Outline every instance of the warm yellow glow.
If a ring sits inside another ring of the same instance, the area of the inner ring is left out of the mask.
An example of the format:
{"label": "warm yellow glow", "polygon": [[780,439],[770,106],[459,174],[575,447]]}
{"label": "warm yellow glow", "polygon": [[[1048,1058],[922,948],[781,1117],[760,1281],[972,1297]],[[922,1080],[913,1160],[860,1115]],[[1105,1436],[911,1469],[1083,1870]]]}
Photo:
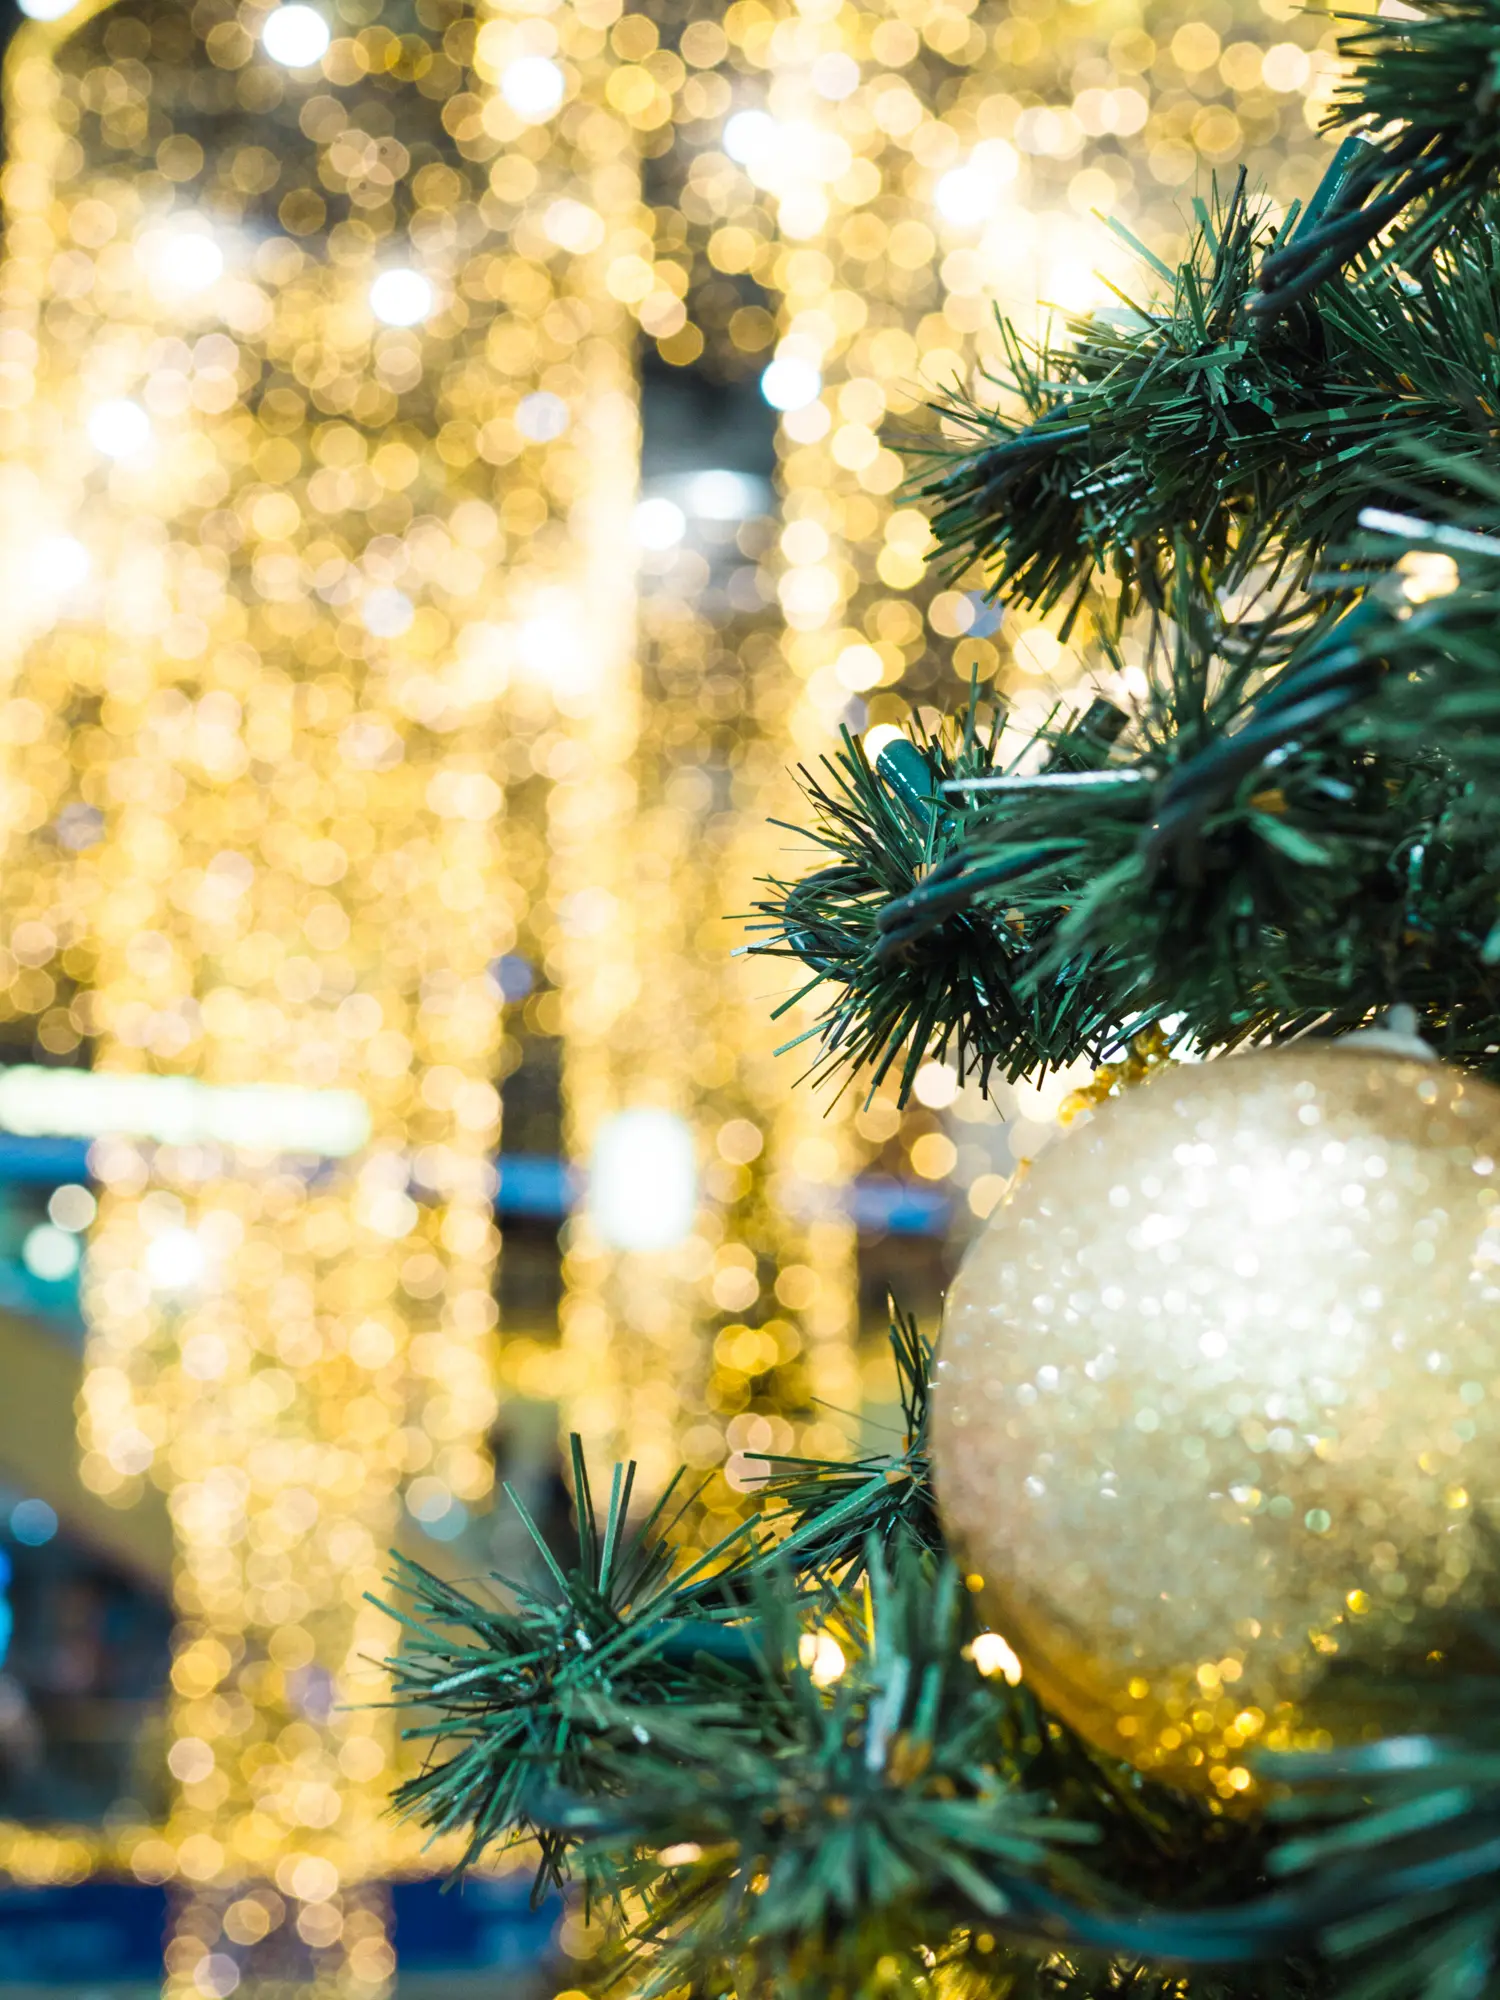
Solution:
{"label": "warm yellow glow", "polygon": [[832,1635],[826,1632],[804,1633],[799,1640],[798,1653],[800,1664],[806,1668],[814,1685],[821,1688],[833,1685],[846,1672],[847,1662],[843,1649]]}
{"label": "warm yellow glow", "polygon": [[985,1632],[978,1635],[972,1643],[970,1651],[975,1667],[986,1678],[1001,1676],[1012,1686],[1019,1684],[1023,1676],[1021,1662],[1007,1641],[997,1632]]}
{"label": "warm yellow glow", "polygon": [[[118,1137],[95,1149],[101,1202],[88,1265],[83,1479],[119,1506],[150,1480],[167,1491],[179,1544],[167,1826],[135,1833],[122,1855],[138,1876],[187,1884],[167,1953],[168,1994],[203,2000],[296,1951],[319,1992],[369,2000],[394,1970],[379,1885],[398,1851],[383,1817],[398,1760],[375,1668],[394,1631],[364,1596],[380,1588],[404,1490],[410,1515],[439,1530],[489,1494],[485,1438],[494,1414],[493,1204],[503,1021],[491,964],[513,946],[524,893],[506,851],[503,773],[531,653],[565,676],[524,692],[533,726],[598,731],[624,669],[635,430],[624,316],[602,281],[635,186],[625,137],[603,104],[610,6],[576,5],[549,27],[550,53],[508,56],[499,94],[464,22],[419,11],[391,64],[387,29],[339,30],[321,51],[284,7],[256,44],[233,22],[158,20],[125,1],[77,26],[22,31],[9,70],[14,133],[2,394],[13,424],[4,498],[18,534],[9,701],[0,707],[8,833],[30,841],[6,880],[8,1002],[56,1056],[90,1042],[96,1071],[345,1095],[369,1125],[357,1151],[299,1141],[295,1119]],[[560,248],[525,221],[538,184],[598,219],[585,248]],[[577,104],[571,140],[541,131],[540,63]],[[541,24],[526,9],[486,21],[484,50],[515,51]],[[57,1880],[82,1867],[71,1845],[32,1854],[17,1837],[17,1868]],[[205,87],[248,116],[264,146],[198,112]],[[537,630],[567,604],[566,646]]]}

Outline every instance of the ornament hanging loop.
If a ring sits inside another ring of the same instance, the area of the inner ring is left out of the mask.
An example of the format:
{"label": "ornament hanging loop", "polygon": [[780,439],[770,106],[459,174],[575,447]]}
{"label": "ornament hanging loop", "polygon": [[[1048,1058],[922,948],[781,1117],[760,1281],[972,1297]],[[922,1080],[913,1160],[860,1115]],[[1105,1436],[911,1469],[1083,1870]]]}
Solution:
{"label": "ornament hanging loop", "polygon": [[1435,1063],[1438,1059],[1436,1051],[1420,1034],[1419,1015],[1409,1003],[1396,1003],[1380,1014],[1372,1025],[1339,1038],[1333,1045],[1340,1048],[1358,1046],[1367,1052],[1382,1053],[1407,1059]]}

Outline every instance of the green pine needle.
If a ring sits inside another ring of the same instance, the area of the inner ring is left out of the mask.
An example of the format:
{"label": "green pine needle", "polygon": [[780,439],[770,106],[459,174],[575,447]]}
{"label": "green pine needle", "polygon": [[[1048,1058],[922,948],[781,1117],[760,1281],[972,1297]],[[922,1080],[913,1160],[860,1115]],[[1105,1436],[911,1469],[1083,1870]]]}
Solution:
{"label": "green pine needle", "polygon": [[1302,573],[1354,527],[1358,508],[1413,493],[1417,451],[1461,457],[1491,448],[1500,404],[1500,286],[1491,252],[1493,213],[1486,209],[1418,278],[1385,262],[1360,266],[1347,284],[1329,287],[1291,313],[1267,321],[1253,316],[1261,262],[1278,237],[1241,177],[1228,197],[1205,209],[1169,297],[1063,319],[1061,336],[1032,353],[1012,326],[1000,323],[1007,368],[984,402],[958,393],[933,407],[945,433],[941,442],[913,442],[912,498],[927,508],[941,555],[956,574],[977,563],[992,595],[1045,610],[1082,607],[1093,572],[1107,570],[1123,585],[1119,608],[1128,612],[1137,595],[1161,608],[1177,544],[1184,538],[1225,593],[1282,549],[1295,549]]}
{"label": "green pine needle", "polygon": [[[1002,758],[994,729],[917,741],[940,797],[919,812],[903,805],[854,742],[806,788],[829,865],[795,882],[769,884],[755,950],[798,959],[827,997],[819,1025],[823,1068],[896,1075],[903,1095],[929,1054],[987,1081],[1104,1057],[1140,1028],[1165,1019],[1207,1054],[1255,1037],[1351,1027],[1397,1001],[1415,1007],[1427,1038],[1450,1060],[1486,1073],[1497,1070],[1496,922],[1500,912],[1500,798],[1489,781],[1500,767],[1500,558],[1463,551],[1451,560],[1453,588],[1415,605],[1421,574],[1359,599],[1360,569],[1325,579],[1342,594],[1311,619],[1295,606],[1253,622],[1231,620],[1198,581],[1184,552],[1168,585],[1169,619],[1156,629],[1148,698],[1088,785],[1058,778],[1068,740],[1051,729]],[[1468,469],[1444,460],[1441,475],[1470,498],[1447,509],[1473,532],[1500,519]],[[1357,545],[1362,563],[1432,550],[1431,541],[1378,534]],[[952,782],[1004,776],[997,791]]]}

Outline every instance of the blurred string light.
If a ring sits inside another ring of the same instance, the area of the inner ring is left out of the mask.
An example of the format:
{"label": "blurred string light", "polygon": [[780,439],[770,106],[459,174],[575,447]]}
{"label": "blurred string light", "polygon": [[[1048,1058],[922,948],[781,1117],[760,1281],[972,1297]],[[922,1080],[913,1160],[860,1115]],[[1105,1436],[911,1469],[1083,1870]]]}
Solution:
{"label": "blurred string light", "polygon": [[[179,1549],[168,1763],[176,1790],[168,1823],[83,1842],[0,1828],[0,1864],[27,1879],[72,1879],[97,1860],[178,1884],[166,1992],[210,2000],[299,1963],[318,1993],[370,2000],[394,1969],[380,1882],[418,1854],[385,1816],[396,1751],[374,1668],[394,1633],[364,1595],[380,1588],[403,1489],[409,1518],[441,1541],[487,1500],[494,1410],[496,1080],[508,1059],[491,965],[516,946],[518,916],[538,888],[585,899],[628,804],[630,569],[637,438],[625,306],[603,282],[637,216],[631,149],[606,101],[612,4],[544,19],[525,6],[468,20],[430,0],[388,28],[359,7],[185,16],[124,0],[74,27],[24,29],[10,56],[7,261],[0,293],[0,429],[8,684],[0,715],[6,867],[0,1006],[55,1064],[46,1090],[21,1075],[14,1121],[94,1128],[99,1204],[87,1262],[82,1478],[109,1503],[127,1505],[148,1480],[167,1491]],[[573,988],[606,1024],[613,941],[575,926]],[[506,791],[525,772],[543,784],[530,829],[506,849]],[[540,221],[557,202],[593,218],[555,242]]]}
{"label": "blurred string light", "polygon": [[[757,1129],[739,1068],[743,1047],[767,1049],[763,1008],[742,1017],[727,1000],[724,907],[749,892],[748,853],[735,845],[740,813],[758,810],[762,767],[779,768],[782,737],[771,634],[774,612],[757,578],[768,498],[762,481],[739,470],[706,468],[648,497],[668,499],[685,519],[682,536],[654,549],[677,520],[653,508],[636,539],[652,588],[643,610],[641,712],[598,717],[587,762],[581,739],[535,745],[534,765],[557,771],[549,819],[589,868],[573,867],[553,836],[531,945],[552,986],[526,1000],[527,1026],[562,1031],[570,1151],[586,1160],[612,1119],[649,1110],[694,1128],[698,1202],[688,1233],[655,1249],[611,1243],[590,1206],[566,1226],[560,1353],[541,1335],[506,1342],[506,1378],[528,1395],[563,1395],[568,1416],[602,1459],[625,1448],[640,1458],[646,1481],[659,1484],[685,1453],[696,1467],[723,1467],[742,1443],[791,1443],[797,1434],[778,1403],[805,1405],[807,1384],[792,1381],[803,1336],[775,1291],[785,1264],[787,1297],[807,1298],[806,1232],[767,1202]],[[720,119],[732,107],[720,68],[731,44],[716,20],[699,19],[681,30],[630,14],[612,28],[608,101],[643,150],[661,154],[675,123]],[[614,238],[604,283],[674,364],[694,359],[703,340],[688,318],[679,218],[654,201]],[[738,626],[721,648],[691,603],[718,564],[732,564]],[[715,1352],[727,1340],[762,1379],[755,1409],[744,1374],[725,1398],[710,1398]],[[591,241],[595,230],[574,205],[551,201],[542,214],[547,235],[560,243]],[[540,651],[567,658],[567,618],[552,613]],[[758,1065],[756,1093],[771,1096],[773,1064]],[[733,1500],[715,1481],[713,1504]],[[770,320],[758,306],[745,326]]]}
{"label": "blurred string light", "polygon": [[272,9],[266,16],[261,34],[264,51],[273,62],[294,68],[305,68],[319,62],[330,46],[331,34],[326,18],[311,6],[299,4],[283,4]]}
{"label": "blurred string light", "polygon": [[[1282,199],[1311,172],[1312,131],[1331,80],[1330,31],[1308,17],[1297,32],[1310,45],[1289,103],[1278,56],[1234,35],[1237,17],[1255,39],[1291,12],[1277,0],[1237,8],[1224,0],[1188,19],[1156,7],[1149,20],[1041,1],[1006,15],[968,0],[932,0],[917,9],[874,6],[853,22],[813,9],[767,26],[767,116],[745,157],[750,176],[766,190],[785,248],[778,262],[783,321],[764,391],[781,410],[786,519],[780,591],[793,661],[813,709],[832,719],[858,694],[873,722],[894,716],[890,689],[953,702],[943,665],[990,681],[1011,667],[1011,648],[979,634],[978,606],[964,591],[927,577],[925,520],[899,497],[902,469],[887,433],[937,387],[984,388],[975,369],[997,358],[992,301],[1033,330],[1048,312],[1105,302],[1107,277],[1139,285],[1127,252],[1101,227],[1095,212],[1116,213],[1169,253],[1182,234],[1181,192],[1208,165],[1249,153]],[[1047,650],[1015,664],[1056,688],[1077,675],[1081,653],[1044,634]],[[1017,727],[1029,726],[1049,691],[1022,681]],[[795,367],[813,392],[785,392],[779,371]],[[1031,619],[1010,622],[1023,643]]]}
{"label": "blurred string light", "polygon": [[126,397],[110,397],[96,404],[86,418],[86,432],[88,440],[100,454],[109,459],[127,459],[144,451],[151,441],[152,427],[149,416],[140,403]]}
{"label": "blurred string light", "polygon": [[762,395],[773,408],[783,413],[805,409],[817,401],[822,391],[822,378],[817,367],[804,358],[790,353],[778,356],[762,373],[760,385]]}
{"label": "blurred string light", "polygon": [[500,90],[507,106],[526,121],[535,123],[547,120],[557,111],[563,100],[566,88],[563,72],[555,61],[543,54],[520,55],[505,65],[499,76]]}
{"label": "blurred string light", "polygon": [[385,271],[375,280],[370,289],[370,307],[376,318],[386,325],[397,327],[412,327],[427,318],[434,306],[434,292],[430,281],[418,271],[402,268]]}
{"label": "blurred string light", "polygon": [[698,1193],[694,1133],[685,1120],[665,1110],[645,1108],[622,1111],[605,1120],[596,1134],[590,1168],[589,1205],[600,1241],[608,1249],[631,1252],[672,1250],[688,1237],[695,1219]]}
{"label": "blurred string light", "polygon": [[154,289],[169,303],[176,298],[205,291],[222,276],[225,266],[224,250],[205,230],[188,226],[170,227],[143,232],[140,242],[140,255]]}

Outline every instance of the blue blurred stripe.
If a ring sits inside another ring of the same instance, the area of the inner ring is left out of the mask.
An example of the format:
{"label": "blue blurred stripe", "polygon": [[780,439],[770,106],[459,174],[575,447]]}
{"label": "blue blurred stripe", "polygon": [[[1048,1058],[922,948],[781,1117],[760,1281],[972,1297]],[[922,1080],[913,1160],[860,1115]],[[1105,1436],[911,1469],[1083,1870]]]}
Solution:
{"label": "blue blurred stripe", "polygon": [[89,1140],[49,1137],[26,1137],[0,1133],[0,1181],[15,1184],[52,1186],[87,1180]]}
{"label": "blue blurred stripe", "polygon": [[[867,1174],[845,1188],[841,1205],[858,1230],[903,1235],[943,1235],[951,1223],[953,1209],[952,1197],[940,1187]],[[506,1153],[498,1161],[497,1213],[503,1218],[562,1221],[584,1196],[584,1178],[580,1169],[553,1155]],[[88,1141],[0,1134],[0,1183],[46,1187],[88,1179]]]}

